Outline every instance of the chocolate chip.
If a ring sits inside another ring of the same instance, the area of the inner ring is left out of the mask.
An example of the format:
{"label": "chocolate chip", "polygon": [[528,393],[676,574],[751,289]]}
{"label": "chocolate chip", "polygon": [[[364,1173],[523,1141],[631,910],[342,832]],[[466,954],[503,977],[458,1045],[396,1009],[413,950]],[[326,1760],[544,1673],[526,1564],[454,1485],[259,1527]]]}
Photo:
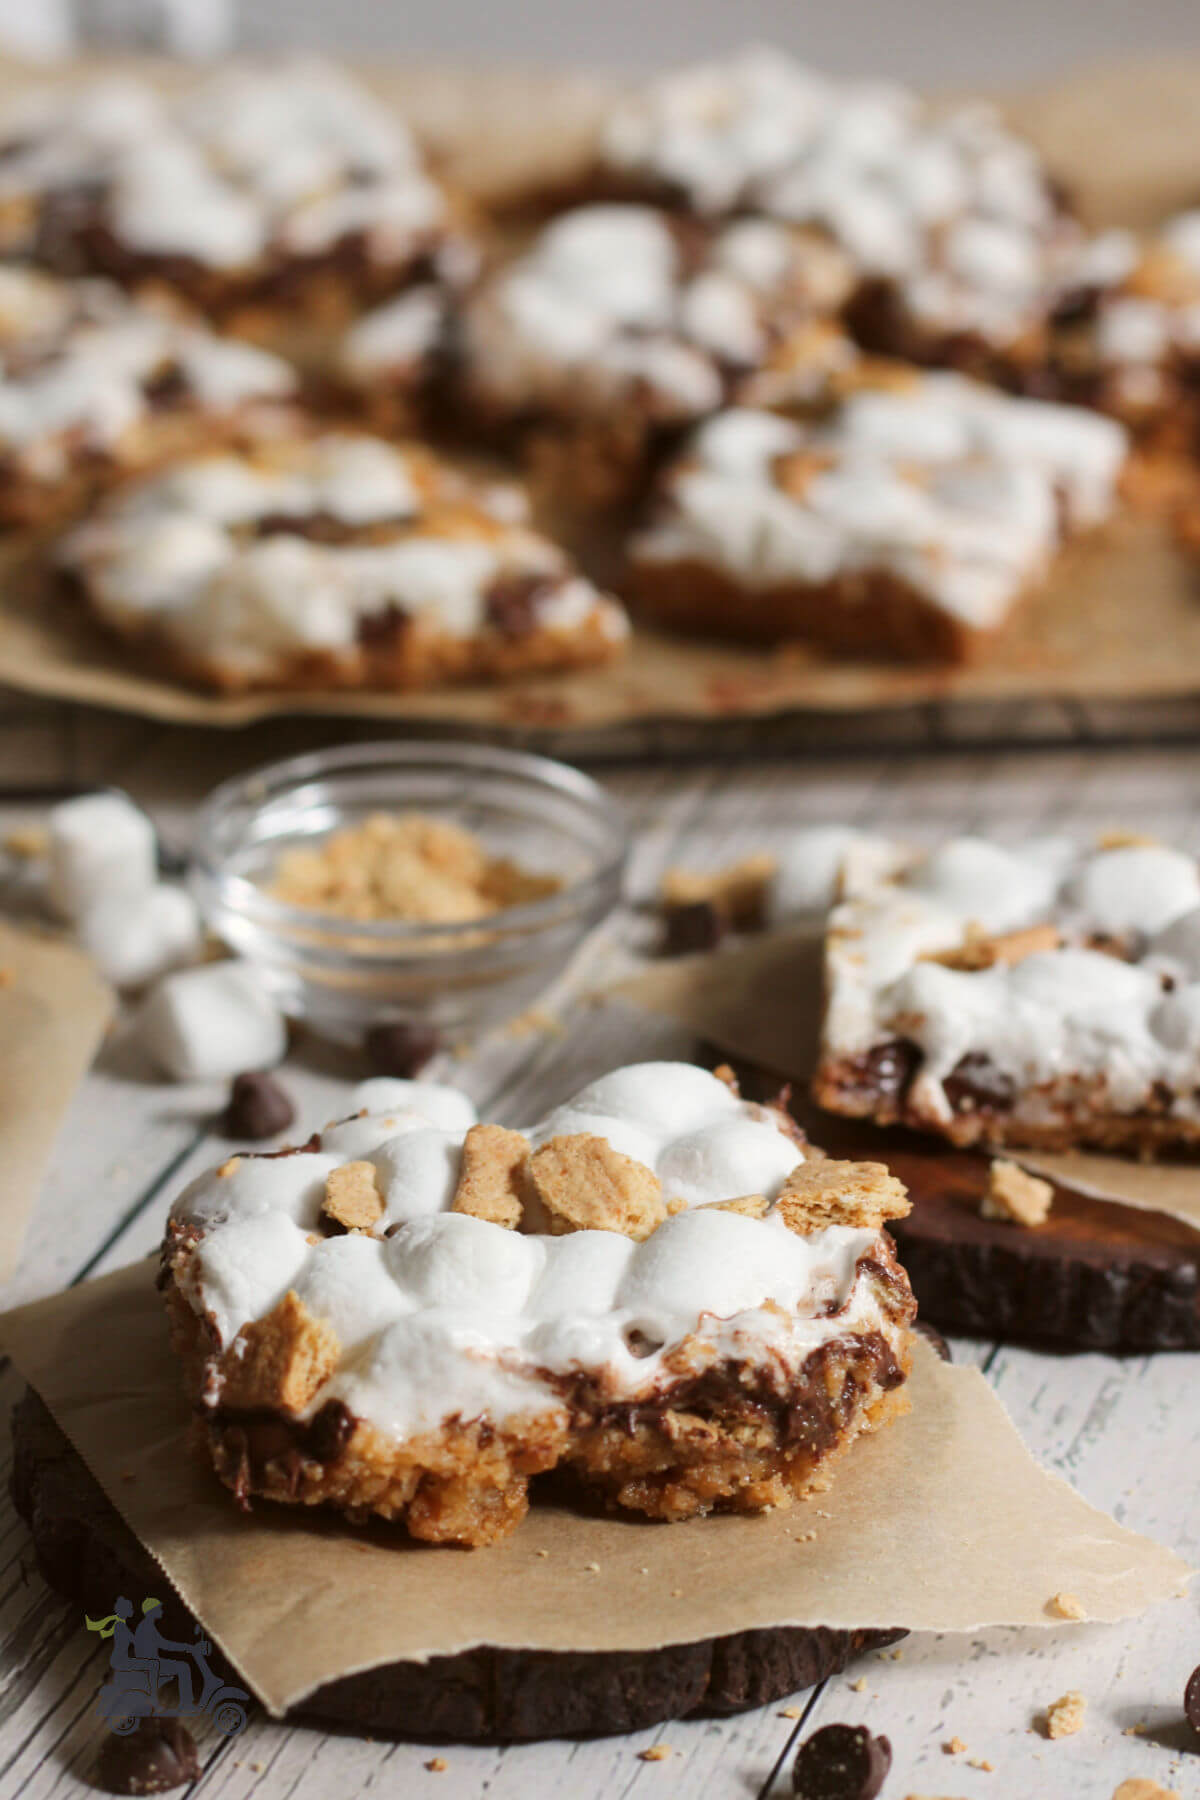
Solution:
{"label": "chocolate chip", "polygon": [[150,1717],[139,1720],[135,1730],[127,1735],[109,1735],[100,1750],[96,1773],[97,1786],[110,1793],[125,1795],[149,1795],[163,1793],[200,1778],[201,1768],[193,1737],[178,1719],[170,1717]]}
{"label": "chocolate chip", "polygon": [[364,1038],[364,1051],[374,1070],[379,1073],[404,1078],[414,1078],[440,1049],[440,1038],[433,1028],[425,1025],[397,1023],[372,1027]]}
{"label": "chocolate chip", "polygon": [[898,1039],[878,1046],[861,1059],[863,1082],[882,1097],[900,1099],[906,1091],[922,1060],[921,1053],[916,1045],[905,1039]]}
{"label": "chocolate chip", "polygon": [[537,624],[539,604],[559,586],[555,578],[539,574],[505,577],[491,585],[485,596],[486,617],[489,623],[505,637],[516,637],[528,634]]}
{"label": "chocolate chip", "polygon": [[793,1770],[793,1790],[796,1800],[872,1800],[879,1794],[891,1764],[891,1745],[886,1737],[872,1735],[865,1727],[833,1724],[820,1729],[800,1747]]}
{"label": "chocolate chip", "polygon": [[396,644],[407,630],[411,621],[408,613],[394,601],[388,601],[381,611],[360,617],[357,629],[358,640],[365,648],[386,649]]}
{"label": "chocolate chip", "polygon": [[1187,1720],[1194,1731],[1200,1736],[1200,1665],[1192,1673],[1185,1690],[1184,1707]]}
{"label": "chocolate chip", "polygon": [[664,910],[662,952],[666,955],[680,955],[711,950],[720,943],[725,933],[725,923],[718,909],[708,900],[670,905]]}
{"label": "chocolate chip", "polygon": [[290,1098],[274,1078],[265,1072],[249,1071],[238,1075],[233,1079],[229,1099],[221,1122],[224,1135],[235,1139],[258,1140],[270,1137],[290,1126],[295,1118],[295,1110]]}
{"label": "chocolate chip", "polygon": [[918,1319],[913,1322],[913,1329],[927,1340],[940,1358],[948,1363],[953,1361],[952,1353],[946,1339],[934,1326],[923,1320]]}
{"label": "chocolate chip", "polygon": [[1011,1077],[1002,1071],[983,1053],[970,1052],[959,1060],[943,1084],[946,1097],[955,1112],[975,1112],[994,1113],[1010,1110],[1015,1096],[1015,1085]]}

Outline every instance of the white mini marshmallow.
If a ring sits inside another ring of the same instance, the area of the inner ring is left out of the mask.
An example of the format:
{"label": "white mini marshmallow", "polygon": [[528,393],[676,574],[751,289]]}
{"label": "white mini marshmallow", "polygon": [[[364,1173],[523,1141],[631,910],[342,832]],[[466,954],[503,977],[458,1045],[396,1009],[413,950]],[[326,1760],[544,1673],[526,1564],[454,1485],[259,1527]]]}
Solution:
{"label": "white mini marshmallow", "polygon": [[766,914],[769,925],[779,925],[827,911],[836,898],[842,863],[848,851],[862,839],[862,833],[851,826],[835,824],[805,827],[794,832],[780,856],[766,891]]}
{"label": "white mini marshmallow", "polygon": [[142,893],[155,883],[157,863],[155,831],[148,817],[126,797],[116,793],[94,793],[61,803],[50,811],[48,892],[53,907],[65,918],[76,919],[102,898],[117,894],[128,896]]}
{"label": "white mini marshmallow", "polygon": [[364,1111],[371,1115],[396,1111],[411,1111],[418,1114],[429,1124],[447,1131],[465,1131],[477,1122],[476,1109],[468,1097],[458,1089],[446,1084],[381,1076],[362,1081],[351,1093],[350,1111]]}
{"label": "white mini marshmallow", "polygon": [[203,938],[198,910],[190,895],[180,887],[157,883],[143,892],[130,894],[110,893],[85,910],[76,927],[79,942],[105,978],[118,987],[139,987],[195,958]]}
{"label": "white mini marshmallow", "polygon": [[150,993],[139,1017],[139,1038],[149,1055],[173,1078],[181,1081],[229,1077],[241,1071],[268,1068],[282,1060],[288,1044],[283,1016],[252,970],[245,963],[225,962],[183,971],[164,977]]}

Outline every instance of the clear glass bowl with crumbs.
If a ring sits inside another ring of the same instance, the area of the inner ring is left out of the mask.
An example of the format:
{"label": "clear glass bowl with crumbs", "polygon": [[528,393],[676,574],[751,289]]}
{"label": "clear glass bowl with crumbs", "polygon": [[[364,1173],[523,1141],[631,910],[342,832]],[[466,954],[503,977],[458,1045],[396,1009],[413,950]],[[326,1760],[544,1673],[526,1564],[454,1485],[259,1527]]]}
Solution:
{"label": "clear glass bowl with crumbs", "polygon": [[448,1040],[494,1026],[527,1011],[562,973],[583,941],[611,912],[620,896],[628,850],[627,828],[617,803],[589,776],[550,759],[470,743],[398,742],[344,746],[268,765],[218,786],[199,810],[192,847],[190,882],[212,932],[259,970],[284,1011],[338,1041],[360,1043],[368,1030],[389,1025],[418,1026]]}

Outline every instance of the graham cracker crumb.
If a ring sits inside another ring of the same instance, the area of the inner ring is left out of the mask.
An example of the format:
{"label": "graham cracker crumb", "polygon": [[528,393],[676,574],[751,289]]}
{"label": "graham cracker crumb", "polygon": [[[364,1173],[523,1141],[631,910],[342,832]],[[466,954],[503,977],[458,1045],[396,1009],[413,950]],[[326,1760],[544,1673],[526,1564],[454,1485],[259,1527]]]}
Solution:
{"label": "graham cracker crumb", "polygon": [[315,847],[293,849],[280,857],[268,893],[287,904],[355,920],[403,919],[421,923],[461,924],[553,894],[561,889],[560,879],[528,872],[506,858],[492,857],[479,838],[453,822],[419,813],[393,814],[377,813],[357,825],[336,832]]}
{"label": "graham cracker crumb", "polygon": [[312,1316],[294,1291],[290,1290],[269,1314],[244,1326],[221,1359],[221,1401],[226,1407],[248,1410],[270,1408],[300,1413],[335,1369],[340,1353],[339,1339],[327,1323]]}
{"label": "graham cracker crumb", "polygon": [[879,1229],[886,1220],[905,1216],[912,1210],[904,1185],[881,1163],[843,1161],[831,1158],[802,1162],[788,1174],[776,1206],[790,1230],[804,1236],[833,1225]]}
{"label": "graham cracker crumb", "polygon": [[777,858],[760,852],[714,872],[700,873],[677,867],[666,870],[660,885],[660,902],[665,909],[707,903],[731,926],[742,929],[754,929],[763,924],[767,886],[777,867]]}
{"label": "graham cracker crumb", "polygon": [[553,1137],[530,1157],[527,1167],[535,1190],[548,1215],[548,1229],[553,1236],[584,1229],[614,1230],[639,1242],[650,1236],[667,1216],[659,1180],[650,1168],[614,1150],[606,1139],[588,1134]]}
{"label": "graham cracker crumb", "polygon": [[1043,1224],[1052,1209],[1054,1197],[1054,1184],[1029,1173],[1012,1161],[997,1159],[990,1164],[988,1186],[980,1203],[980,1217],[1008,1220],[1029,1228]]}
{"label": "graham cracker crumb", "polygon": [[544,1548],[539,1548],[535,1551],[535,1555],[540,1558],[547,1558],[549,1554],[548,1550]]}
{"label": "graham cracker crumb", "polygon": [[688,1210],[688,1202],[681,1197],[675,1196],[665,1202],[667,1217],[673,1217]]}
{"label": "graham cracker crumb", "polygon": [[1083,1726],[1086,1712],[1086,1700],[1080,1692],[1073,1690],[1063,1695],[1048,1708],[1046,1714],[1046,1733],[1049,1738],[1056,1739],[1078,1733]]}
{"label": "graham cracker crumb", "polygon": [[566,1027],[563,1021],[543,1007],[533,1007],[508,1022],[503,1029],[504,1036],[516,1042],[526,1037],[540,1034],[555,1037],[563,1037],[566,1033]]}
{"label": "graham cracker crumb", "polygon": [[0,987],[6,988],[12,986],[16,979],[16,971],[9,965],[0,965]]}
{"label": "graham cracker crumb", "polygon": [[716,1202],[710,1202],[697,1210],[723,1210],[758,1219],[764,1218],[769,1210],[770,1202],[766,1196],[761,1194],[751,1194]]}
{"label": "graham cracker crumb", "polygon": [[1114,1791],[1112,1800],[1182,1800],[1177,1790],[1164,1788],[1153,1779],[1142,1777],[1135,1777],[1124,1780]]}
{"label": "graham cracker crumb", "polygon": [[372,1163],[365,1161],[351,1161],[331,1170],[326,1178],[325,1195],[321,1210],[324,1217],[350,1230],[370,1230],[384,1214],[385,1204],[377,1185],[378,1172]]}
{"label": "graham cracker crumb", "polygon": [[861,1676],[849,1684],[850,1688],[856,1692],[861,1693],[866,1691],[868,1685],[865,1676]]}
{"label": "graham cracker crumb", "polygon": [[242,1159],[236,1155],[229,1158],[219,1166],[216,1172],[219,1178],[230,1178],[240,1166]]}
{"label": "graham cracker crumb", "polygon": [[1048,1611],[1055,1617],[1070,1620],[1085,1620],[1088,1616],[1082,1603],[1075,1595],[1068,1592],[1061,1592],[1055,1594],[1048,1603]]}
{"label": "graham cracker crumb", "polygon": [[440,1756],[435,1756],[427,1761],[424,1766],[428,1771],[440,1773],[446,1771],[449,1765],[446,1759]]}
{"label": "graham cracker crumb", "polygon": [[802,1707],[794,1706],[782,1708],[777,1716],[791,1720],[800,1719],[803,1715]]}
{"label": "graham cracker crumb", "polygon": [[732,1066],[728,1063],[721,1063],[714,1068],[712,1072],[715,1078],[719,1080],[733,1092],[736,1096],[740,1097],[740,1085],[736,1074]]}
{"label": "graham cracker crumb", "polygon": [[463,1144],[458,1182],[451,1206],[452,1211],[466,1214],[512,1229],[519,1227],[523,1213],[524,1171],[529,1153],[529,1143],[521,1133],[497,1125],[481,1124],[469,1129]]}
{"label": "graham cracker crumb", "polygon": [[950,949],[925,954],[917,960],[933,962],[958,971],[979,972],[1000,964],[1012,965],[1035,953],[1057,949],[1061,943],[1061,934],[1055,926],[1046,923],[1003,934],[988,934],[973,924],[968,924],[962,943]]}
{"label": "graham cracker crumb", "polygon": [[1097,848],[1104,850],[1127,848],[1156,847],[1161,843],[1161,839],[1149,834],[1119,828],[1115,828],[1099,833],[1096,840]]}
{"label": "graham cracker crumb", "polygon": [[598,1562],[593,1561],[584,1565],[584,1572],[598,1574],[600,1571],[600,1566]]}
{"label": "graham cracker crumb", "polygon": [[994,1767],[987,1759],[980,1757],[972,1757],[968,1759],[968,1766],[983,1772],[994,1772]]}
{"label": "graham cracker crumb", "polygon": [[1121,1735],[1131,1736],[1135,1737],[1145,1735],[1147,1728],[1145,1721],[1138,1721],[1124,1728]]}
{"label": "graham cracker crumb", "polygon": [[967,1749],[966,1743],[958,1737],[954,1736],[942,1746],[943,1752],[948,1755],[956,1755],[963,1754]]}
{"label": "graham cracker crumb", "polygon": [[34,825],[13,827],[4,837],[3,847],[9,854],[23,860],[34,860],[47,856],[49,848],[49,833],[45,827]]}
{"label": "graham cracker crumb", "polygon": [[637,1754],[640,1760],[654,1763],[667,1760],[673,1753],[671,1746],[663,1743],[659,1743],[640,1750]]}

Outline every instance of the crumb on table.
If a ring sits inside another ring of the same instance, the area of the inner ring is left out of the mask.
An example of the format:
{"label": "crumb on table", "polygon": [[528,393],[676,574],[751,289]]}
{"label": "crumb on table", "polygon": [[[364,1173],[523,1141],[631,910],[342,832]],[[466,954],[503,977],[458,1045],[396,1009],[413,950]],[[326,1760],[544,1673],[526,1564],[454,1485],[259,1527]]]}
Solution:
{"label": "crumb on table", "polygon": [[1049,1738],[1056,1739],[1076,1734],[1083,1728],[1086,1712],[1086,1700],[1080,1692],[1073,1690],[1063,1695],[1049,1706],[1046,1713],[1046,1733]]}
{"label": "crumb on table", "polygon": [[1053,1183],[1031,1175],[1016,1163],[1003,1159],[995,1159],[990,1166],[988,1186],[979,1205],[982,1218],[1007,1220],[1027,1227],[1042,1225],[1050,1213],[1054,1197]]}

